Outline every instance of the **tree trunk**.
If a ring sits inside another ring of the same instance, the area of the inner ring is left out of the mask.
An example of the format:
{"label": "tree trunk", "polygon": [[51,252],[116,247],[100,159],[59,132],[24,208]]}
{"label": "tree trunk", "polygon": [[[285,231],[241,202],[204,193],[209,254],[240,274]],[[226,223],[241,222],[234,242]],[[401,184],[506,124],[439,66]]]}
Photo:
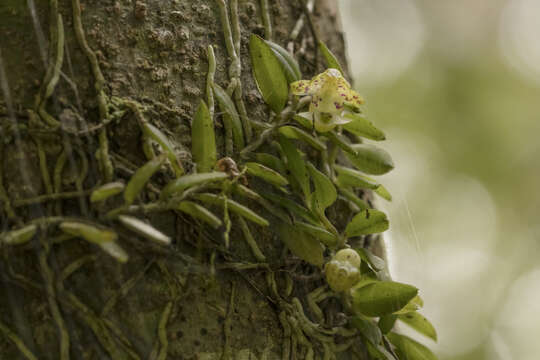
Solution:
{"label": "tree trunk", "polygon": [[[33,235],[31,240],[15,247],[0,241],[3,259],[0,263],[0,359],[293,359],[316,358],[365,359],[363,342],[357,337],[330,334],[332,329],[345,329],[340,298],[330,297],[319,303],[324,312],[319,319],[309,305],[308,293],[325,284],[320,269],[290,255],[272,227],[248,225],[265,259],[257,258],[244,239],[245,222],[231,214],[230,245],[226,246],[223,227],[216,230],[180,211],[155,211],[160,190],[180,172],[193,173],[191,123],[200,100],[207,100],[208,45],[214,46],[216,61],[215,82],[226,89],[231,82],[229,69],[232,59],[225,42],[221,0],[94,0],[2,0],[0,6],[0,222],[0,233],[25,228]],[[306,79],[325,69],[307,21],[294,41],[289,35],[304,12],[301,1],[271,0],[267,14],[261,7],[262,0],[227,1],[228,21],[239,20],[242,100],[247,108],[247,119],[253,123],[269,121],[271,115],[254,83],[248,48],[249,36],[253,33],[269,38],[263,19],[268,14],[272,27],[272,41],[294,50]],[[142,130],[148,122],[161,131],[172,145],[181,166],[168,162],[156,173],[131,208],[122,208],[124,200],[121,193],[102,202],[90,202],[91,191],[106,183],[129,180],[138,169],[163,149]],[[122,264],[97,245],[61,230],[59,224],[83,221],[113,230],[130,260]],[[312,14],[313,28],[345,65],[344,44],[334,1],[317,0]],[[156,244],[112,220],[110,211],[118,208],[146,221],[174,240],[167,246]],[[307,333],[293,324],[308,320],[292,316],[290,309],[300,305],[309,321],[320,322],[324,332]],[[216,102],[214,119],[217,137],[218,159],[226,155],[226,140],[222,117]],[[351,216],[344,203],[331,207],[329,216],[336,222]],[[270,219],[274,214],[253,203],[249,206]],[[260,136],[260,130],[254,125],[250,144]],[[265,192],[256,182],[247,186]],[[243,160],[234,155],[233,159],[241,167]],[[223,209],[216,207],[213,213],[223,215]],[[351,343],[343,353],[338,350]]]}

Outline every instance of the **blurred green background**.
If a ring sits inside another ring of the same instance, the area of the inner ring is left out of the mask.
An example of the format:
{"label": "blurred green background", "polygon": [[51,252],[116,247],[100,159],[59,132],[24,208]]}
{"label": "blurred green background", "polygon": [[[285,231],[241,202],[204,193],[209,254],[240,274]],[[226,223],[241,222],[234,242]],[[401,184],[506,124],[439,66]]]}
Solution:
{"label": "blurred green background", "polygon": [[540,0],[463,0],[445,1],[411,0],[339,0],[348,48],[351,72],[357,90],[367,99],[367,117],[386,132],[388,140],[381,145],[392,153],[397,169],[380,179],[395,196],[391,203],[378,202],[389,214],[392,228],[387,236],[392,273],[395,279],[417,285],[426,304],[423,313],[436,325],[440,341],[436,344],[410,333],[433,349],[442,360],[540,360],[540,283],[540,139]]}

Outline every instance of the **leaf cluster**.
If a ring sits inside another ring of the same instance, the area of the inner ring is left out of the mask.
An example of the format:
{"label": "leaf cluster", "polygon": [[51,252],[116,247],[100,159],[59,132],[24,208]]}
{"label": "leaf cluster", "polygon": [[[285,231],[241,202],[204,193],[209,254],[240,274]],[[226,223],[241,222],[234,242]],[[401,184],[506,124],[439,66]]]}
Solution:
{"label": "leaf cluster", "polygon": [[[186,174],[168,138],[157,126],[141,120],[141,128],[146,139],[157,144],[161,150],[159,156],[147,150],[148,161],[135,171],[127,183],[116,181],[104,184],[91,193],[90,200],[96,207],[122,195],[121,205],[108,212],[101,222],[67,219],[58,221],[58,229],[68,235],[80,238],[100,248],[119,262],[128,262],[129,255],[119,242],[119,235],[110,224],[116,224],[158,246],[168,246],[171,238],[144,220],[144,214],[149,212],[174,211],[187,215],[221,232],[228,247],[233,213],[240,219],[242,232],[251,246],[257,247],[246,221],[265,228],[270,225],[290,251],[301,259],[326,271],[330,288],[341,292],[350,304],[351,326],[361,334],[373,359],[391,359],[394,353],[401,359],[435,359],[434,355],[426,347],[411,339],[392,331],[397,319],[436,341],[436,332],[428,320],[416,311],[423,305],[416,287],[388,280],[385,261],[363,248],[355,249],[361,261],[352,265],[343,259],[335,259],[328,255],[349,248],[351,239],[384,232],[390,227],[386,213],[374,208],[361,197],[362,192],[370,190],[385,200],[392,200],[389,190],[369,175],[382,175],[395,168],[390,155],[383,149],[367,141],[385,141],[385,134],[366,118],[361,107],[355,106],[344,109],[340,116],[347,121],[332,128],[316,129],[311,97],[299,98],[290,92],[290,85],[301,80],[302,76],[297,60],[280,45],[252,35],[249,44],[254,79],[263,98],[271,111],[269,121],[263,124],[257,140],[248,144],[244,127],[230,92],[212,82],[208,87],[217,100],[225,130],[226,145],[225,154],[232,156],[218,159],[215,120],[205,101],[201,100],[192,121],[192,148],[193,170]],[[0,235],[0,245],[19,245],[29,241],[38,233],[36,224],[29,225]],[[355,212],[346,225],[340,228],[327,217],[327,210],[342,200]],[[153,202],[140,201],[158,174],[167,184],[157,190],[159,197]],[[343,74],[338,61],[325,44],[320,43],[320,49],[329,67]],[[353,279],[341,276],[329,276],[329,262],[336,269],[352,269]],[[262,184],[266,190],[259,195],[250,184]],[[259,258],[264,258],[259,249],[253,249]],[[166,175],[169,165],[174,176]],[[252,209],[255,204],[265,213]],[[323,96],[338,96],[326,92]]]}

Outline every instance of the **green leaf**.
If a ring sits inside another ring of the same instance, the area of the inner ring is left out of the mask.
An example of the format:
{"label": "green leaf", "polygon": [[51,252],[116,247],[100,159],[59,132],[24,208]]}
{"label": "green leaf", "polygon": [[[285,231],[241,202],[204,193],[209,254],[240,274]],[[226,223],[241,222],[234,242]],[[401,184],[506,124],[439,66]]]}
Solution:
{"label": "green leaf", "polygon": [[282,69],[282,66],[269,45],[263,39],[253,33],[250,37],[249,47],[254,77],[262,96],[265,101],[275,113],[279,113],[284,108],[288,98],[289,89],[287,79]]}
{"label": "green leaf", "polygon": [[[362,274],[360,280],[353,286],[352,290],[354,291],[357,289],[359,289],[368,285],[371,284],[378,282],[379,280],[372,276],[367,274]],[[363,264],[362,262],[361,265]]]}
{"label": "green leaf", "polygon": [[279,52],[272,48],[273,49],[271,49],[274,55],[279,62],[281,66],[283,72],[287,80],[288,85],[289,84],[298,80],[300,80],[295,73],[288,62],[287,62]]}
{"label": "green leaf", "polygon": [[314,237],[326,245],[332,247],[336,245],[339,239],[335,235],[323,228],[319,226],[296,221],[294,224],[298,229]]}
{"label": "green leaf", "polygon": [[389,222],[387,218],[386,214],[378,210],[372,209],[365,209],[353,217],[353,218],[347,225],[345,231],[345,236],[350,237],[378,233],[386,231],[389,227]]}
{"label": "green leaf", "polygon": [[307,166],[312,178],[314,185],[315,190],[314,194],[314,198],[318,205],[318,206],[322,211],[335,202],[337,198],[337,192],[333,184],[329,178],[313,166],[311,163],[307,162]]}
{"label": "green leaf", "polygon": [[110,197],[118,194],[122,192],[125,188],[125,184],[120,181],[116,181],[118,182],[113,182],[105,184],[101,186],[93,191],[90,197],[90,201],[93,203],[103,201]]}
{"label": "green leaf", "polygon": [[360,170],[366,173],[376,175],[381,175],[390,171],[395,167],[390,156],[385,150],[369,144],[356,144],[351,147],[356,153],[356,155],[348,153],[346,154],[350,161]]}
{"label": "green leaf", "polygon": [[192,123],[192,153],[193,159],[197,165],[197,172],[208,172],[212,170],[217,160],[216,149],[216,144],[214,127],[214,123],[207,106],[205,102],[201,100]]}
{"label": "green leaf", "polygon": [[293,142],[284,136],[280,134],[279,142],[285,155],[287,159],[287,167],[290,172],[299,184],[301,189],[305,196],[306,204],[310,204],[311,194],[310,185],[305,163]]}
{"label": "green leaf", "polygon": [[385,140],[386,138],[385,134],[380,130],[373,125],[372,122],[367,119],[361,115],[356,113],[351,113],[349,112],[344,115],[345,118],[353,120],[350,122],[342,125],[344,129],[356,135],[373,140],[380,141]]}
{"label": "green leaf", "polygon": [[239,116],[235,106],[232,100],[225,90],[218,85],[213,83],[213,89],[219,105],[220,109],[223,113],[223,118],[224,126],[228,128],[232,128],[233,142],[237,149],[242,149],[245,145],[242,124]]}
{"label": "green leaf", "polygon": [[130,179],[124,191],[124,198],[126,205],[131,205],[135,200],[146,185],[152,176],[159,170],[166,158],[166,154],[162,154],[149,161],[135,172]]}
{"label": "green leaf", "polygon": [[98,245],[100,248],[118,261],[124,263],[128,260],[129,256],[116,242],[118,236],[116,232],[108,229],[102,229],[86,223],[71,221],[61,222],[59,227],[62,231],[68,234],[80,237],[91,243]]}
{"label": "green leaf", "polygon": [[313,130],[314,128],[314,124],[312,116],[312,113],[308,112],[302,112],[294,115],[293,118],[295,120],[301,125],[307,129],[309,130]]}
{"label": "green leaf", "polygon": [[165,187],[161,192],[161,199],[165,199],[171,196],[182,192],[186,189],[193,186],[219,181],[222,181],[228,178],[227,174],[223,172],[208,172],[210,173],[205,173],[185,175],[169,183]]}
{"label": "green leaf", "polygon": [[280,173],[281,174],[286,174],[286,169],[285,165],[282,160],[275,156],[270,154],[264,153],[255,153],[253,156],[257,162],[262,164]]}
{"label": "green leaf", "polygon": [[434,327],[427,318],[416,312],[408,312],[410,313],[402,314],[398,315],[398,319],[420,333],[436,341],[437,341],[437,335],[436,331]]}
{"label": "green leaf", "polygon": [[283,126],[279,128],[279,132],[285,136],[290,139],[297,139],[302,140],[314,148],[319,151],[326,151],[327,148],[325,143],[301,129],[293,126]]}
{"label": "green leaf", "polygon": [[283,223],[278,226],[278,231],[281,239],[291,251],[292,253],[309,263],[321,267],[324,261],[323,254],[324,247],[316,239],[297,228],[293,225]]}
{"label": "green leaf", "polygon": [[[260,216],[250,209],[230,199],[227,199],[227,205],[229,210],[236,213],[244,218],[262,226],[267,226],[269,225],[268,221]],[[193,195],[194,198],[202,202],[223,207],[225,202],[224,198],[217,195],[208,193],[198,194]]]}
{"label": "green leaf", "polygon": [[348,138],[343,135],[339,134],[337,134],[334,131],[330,131],[323,134],[330,139],[329,140],[340,148],[345,152],[352,155],[357,155],[356,151],[350,143]]}
{"label": "green leaf", "polygon": [[368,263],[374,270],[379,271],[384,270],[386,267],[386,261],[381,258],[375,255],[370,251],[368,249],[362,248],[357,248],[355,249],[359,254],[361,258],[361,259]]}
{"label": "green leaf", "polygon": [[273,205],[270,202],[254,191],[245,186],[241,184],[236,183],[233,187],[233,194],[245,197],[258,203],[263,207],[271,214],[276,217],[277,217],[283,221],[290,223],[291,220],[289,215],[284,211],[280,208]]}
{"label": "green leaf", "polygon": [[211,226],[216,229],[222,225],[222,221],[215,215],[210,211],[204,207],[196,203],[189,201],[183,201],[178,204],[176,209],[189,215],[194,218],[198,219],[205,222]]}
{"label": "green leaf", "polygon": [[395,314],[400,315],[409,313],[414,312],[418,310],[422,307],[423,307],[423,300],[417,294],[408,304],[398,311],[395,312]]}
{"label": "green leaf", "polygon": [[390,201],[392,200],[392,196],[388,191],[383,185],[380,185],[374,192],[384,199],[388,201]]}
{"label": "green leaf", "polygon": [[400,360],[437,360],[437,357],[428,348],[412,339],[406,336],[392,332],[387,335],[388,340],[396,347],[396,351],[398,356]]}
{"label": "green leaf", "polygon": [[397,315],[393,314],[389,314],[380,317],[378,322],[378,326],[383,334],[388,334],[392,329],[397,319]]}
{"label": "green leaf", "polygon": [[334,169],[336,169],[338,173],[337,181],[340,186],[348,187],[348,186],[361,188],[375,190],[379,188],[381,185],[374,180],[364,175],[360,172],[356,170],[338,165],[334,165]]}
{"label": "green leaf", "polygon": [[305,220],[310,222],[313,224],[317,225],[319,222],[316,216],[306,208],[292,200],[291,199],[274,194],[267,192],[263,192],[262,196],[279,205],[280,205],[288,210],[293,214],[304,219]]}
{"label": "green leaf", "polygon": [[324,57],[328,68],[332,68],[336,69],[340,71],[343,76],[345,74],[344,73],[340,64],[336,57],[328,48],[322,41],[319,41],[319,48],[323,56]]}
{"label": "green leaf", "polygon": [[282,57],[287,63],[292,70],[294,74],[295,81],[297,80],[301,80],[302,76],[298,63],[291,53],[279,45],[275,43],[270,41],[266,41],[267,44],[274,50],[282,56]]}
{"label": "green leaf", "polygon": [[369,316],[382,316],[393,313],[401,309],[413,298],[417,295],[418,289],[410,285],[391,281],[377,281],[355,289],[352,293],[354,310],[359,313]]}
{"label": "green leaf", "polygon": [[124,263],[128,261],[129,257],[125,250],[115,241],[111,241],[109,242],[104,242],[99,244],[99,247],[110,256],[114,258],[116,260],[121,263]]}
{"label": "green leaf", "polygon": [[364,210],[369,208],[369,204],[363,200],[358,197],[354,192],[349,189],[339,187],[339,192],[344,198],[348,200],[359,208],[360,211]]}
{"label": "green leaf", "polygon": [[288,180],[280,174],[272,169],[258,163],[253,162],[249,162],[245,164],[248,174],[258,177],[276,186],[284,186],[289,184]]}
{"label": "green leaf", "polygon": [[172,167],[175,172],[176,176],[181,176],[184,172],[181,164],[177,158],[175,153],[174,148],[167,137],[156,127],[149,123],[144,123],[144,130],[145,134],[151,138],[159,144],[167,155]]}
{"label": "green leaf", "polygon": [[118,221],[122,223],[125,227],[142,236],[150,240],[163,245],[169,245],[171,242],[171,238],[156,229],[151,225],[134,217],[129,216],[125,215],[118,216]]}
{"label": "green leaf", "polygon": [[359,330],[360,334],[366,339],[374,345],[380,344],[382,340],[382,334],[379,327],[377,325],[373,320],[365,318],[362,316],[356,315],[351,318],[351,323],[355,328]]}
{"label": "green leaf", "polygon": [[18,229],[7,232],[0,234],[0,245],[4,244],[7,245],[18,245],[26,243],[33,238],[37,231],[37,225],[31,224]]}
{"label": "green leaf", "polygon": [[370,342],[367,342],[366,345],[367,350],[371,360],[396,360],[394,356],[387,351],[383,346],[379,345],[376,346],[371,344]]}

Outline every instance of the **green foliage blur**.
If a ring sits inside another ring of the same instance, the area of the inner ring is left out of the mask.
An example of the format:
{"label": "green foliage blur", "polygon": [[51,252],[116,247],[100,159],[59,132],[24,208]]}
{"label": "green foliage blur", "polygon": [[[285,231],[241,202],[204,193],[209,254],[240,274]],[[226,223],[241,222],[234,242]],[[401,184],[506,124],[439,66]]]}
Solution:
{"label": "green foliage blur", "polygon": [[425,301],[425,315],[432,320],[439,334],[439,343],[432,345],[440,359],[455,360],[538,359],[540,347],[534,336],[540,333],[540,194],[537,188],[540,181],[540,43],[540,2],[532,0],[489,0],[441,2],[413,1],[341,0],[340,4],[349,51],[350,69],[357,90],[367,99],[367,117],[388,134],[387,148],[394,158],[397,169],[379,179],[395,197],[392,203],[379,202],[379,206],[388,211],[390,220],[389,251],[394,279],[417,284]]}

